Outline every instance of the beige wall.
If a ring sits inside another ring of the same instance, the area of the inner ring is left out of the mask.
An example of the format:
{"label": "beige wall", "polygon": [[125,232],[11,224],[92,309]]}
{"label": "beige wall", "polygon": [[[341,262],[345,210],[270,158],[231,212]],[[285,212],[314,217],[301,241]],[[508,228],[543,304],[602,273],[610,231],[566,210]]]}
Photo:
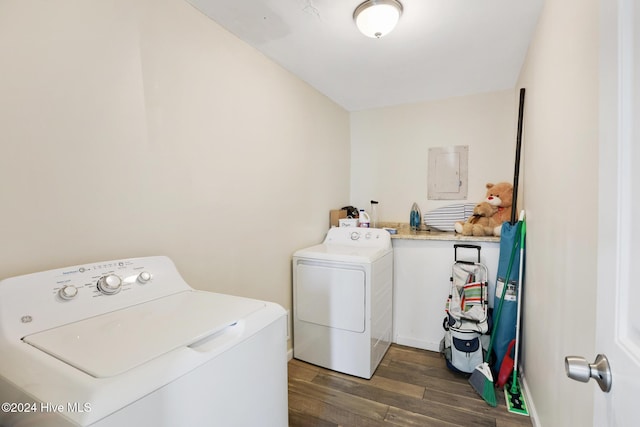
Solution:
{"label": "beige wall", "polygon": [[37,1],[12,0],[0,2],[0,56],[3,60],[0,82],[0,243],[0,278],[91,261],[160,254],[169,255],[193,287],[272,300],[290,308],[291,288],[290,256],[295,249],[317,243],[327,230],[329,209],[349,202],[349,113],[215,24],[183,0],[120,0],[93,2],[77,0]]}
{"label": "beige wall", "polygon": [[[517,116],[517,101],[514,105],[514,89],[442,100],[355,112],[351,113],[351,201],[355,206],[369,210],[371,200],[379,200],[378,215],[381,221],[408,222],[412,203],[417,201],[423,213],[446,204],[481,201],[485,196],[487,182],[513,181]],[[447,147],[457,145],[469,145],[468,200],[446,201],[427,200],[428,149],[434,147]]]}
{"label": "beige wall", "polygon": [[598,0],[546,1],[518,85],[526,88],[525,125],[523,143],[523,190],[528,222],[524,331],[524,370],[541,424],[545,426],[592,426],[594,383],[584,384],[567,380],[564,371],[564,356],[579,355],[590,359],[596,355],[594,347],[597,244],[598,132]]}

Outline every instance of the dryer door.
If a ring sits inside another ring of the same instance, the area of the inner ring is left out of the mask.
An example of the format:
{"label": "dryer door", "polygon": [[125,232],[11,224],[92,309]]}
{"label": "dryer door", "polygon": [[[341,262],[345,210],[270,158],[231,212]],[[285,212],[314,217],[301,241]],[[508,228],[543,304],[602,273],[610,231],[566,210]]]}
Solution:
{"label": "dryer door", "polygon": [[358,266],[300,260],[296,265],[296,316],[300,321],[312,323],[323,326],[361,333],[365,331],[366,297],[366,278],[365,271]]}

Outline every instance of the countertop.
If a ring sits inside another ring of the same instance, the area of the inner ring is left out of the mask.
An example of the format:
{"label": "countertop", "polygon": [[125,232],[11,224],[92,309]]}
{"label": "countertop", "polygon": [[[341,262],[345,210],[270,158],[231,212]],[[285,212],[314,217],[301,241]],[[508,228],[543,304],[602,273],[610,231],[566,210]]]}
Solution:
{"label": "countertop", "polygon": [[427,230],[423,223],[419,231],[411,231],[408,223],[398,223],[382,222],[377,225],[378,228],[394,228],[397,230],[397,234],[391,234],[391,239],[418,240],[430,240],[453,241],[480,242],[499,242],[501,237],[491,236],[485,236],[481,237],[471,236],[464,236],[458,233],[433,230]]}

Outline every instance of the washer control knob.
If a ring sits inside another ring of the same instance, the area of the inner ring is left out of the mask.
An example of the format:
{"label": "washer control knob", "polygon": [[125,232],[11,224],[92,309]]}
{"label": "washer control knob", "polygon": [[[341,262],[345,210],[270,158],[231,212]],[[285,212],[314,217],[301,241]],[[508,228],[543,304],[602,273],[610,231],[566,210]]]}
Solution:
{"label": "washer control knob", "polygon": [[360,233],[358,232],[351,232],[350,236],[351,240],[358,240],[360,237]]}
{"label": "washer control knob", "polygon": [[148,271],[143,271],[138,275],[137,280],[140,284],[145,284],[150,281],[152,277],[151,273],[147,272]]}
{"label": "washer control knob", "polygon": [[110,275],[103,276],[98,280],[97,285],[98,289],[104,294],[110,295],[118,293],[121,289],[122,283],[121,278],[114,274],[108,274]]}
{"label": "washer control knob", "polygon": [[65,285],[58,291],[58,295],[63,299],[66,300],[70,300],[77,296],[78,292],[78,290],[75,286],[71,285]]}

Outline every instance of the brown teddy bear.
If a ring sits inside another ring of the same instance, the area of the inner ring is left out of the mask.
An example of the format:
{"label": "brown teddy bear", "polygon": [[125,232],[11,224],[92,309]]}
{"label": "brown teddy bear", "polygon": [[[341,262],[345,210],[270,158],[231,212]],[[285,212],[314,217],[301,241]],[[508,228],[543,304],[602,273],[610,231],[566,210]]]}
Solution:
{"label": "brown teddy bear", "polygon": [[506,182],[502,182],[497,184],[490,183],[486,184],[487,191],[485,200],[479,204],[474,209],[474,214],[465,222],[458,222],[454,225],[456,232],[464,235],[483,236],[500,236],[502,223],[511,219],[512,206],[513,188],[511,184]]}
{"label": "brown teddy bear", "polygon": [[498,211],[498,207],[491,204],[485,201],[478,204],[474,207],[473,214],[468,218],[466,222],[456,222],[455,227],[456,231],[461,234],[467,236],[481,236],[492,235],[494,227],[494,225],[491,221],[491,217]]}

